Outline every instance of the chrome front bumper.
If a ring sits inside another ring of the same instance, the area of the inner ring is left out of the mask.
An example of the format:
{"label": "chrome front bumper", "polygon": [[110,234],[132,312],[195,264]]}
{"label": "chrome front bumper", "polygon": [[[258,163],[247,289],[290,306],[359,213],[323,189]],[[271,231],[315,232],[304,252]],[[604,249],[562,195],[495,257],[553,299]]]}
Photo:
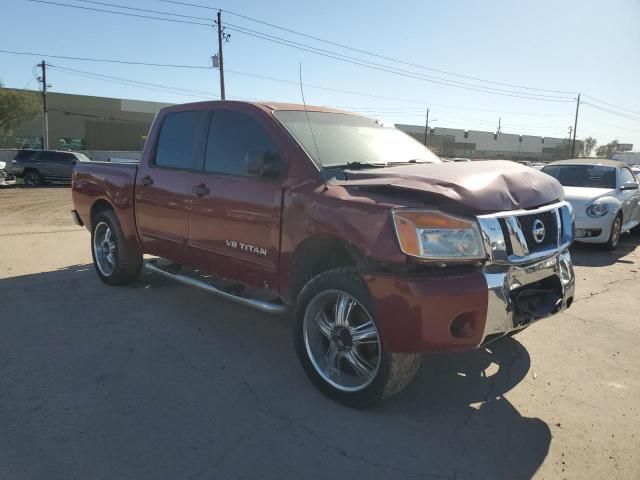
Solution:
{"label": "chrome front bumper", "polygon": [[[484,274],[488,287],[488,304],[485,328],[481,344],[485,344],[509,333],[524,328],[534,322],[568,308],[573,301],[575,286],[575,277],[569,250],[565,249],[547,258],[531,263],[516,265],[492,265],[487,267]],[[547,304],[542,310],[534,313],[523,305],[535,304],[537,294],[540,302]],[[529,302],[522,301],[525,296]],[[550,301],[551,307],[547,308]]]}

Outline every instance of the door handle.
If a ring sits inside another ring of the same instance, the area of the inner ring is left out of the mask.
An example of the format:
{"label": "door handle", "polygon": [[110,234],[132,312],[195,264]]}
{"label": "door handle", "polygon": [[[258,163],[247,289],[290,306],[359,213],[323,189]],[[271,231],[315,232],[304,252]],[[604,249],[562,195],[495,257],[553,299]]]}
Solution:
{"label": "door handle", "polygon": [[147,187],[152,185],[153,184],[153,180],[151,177],[147,175],[148,176],[144,176],[141,180],[142,185]]}
{"label": "door handle", "polygon": [[201,197],[209,194],[211,192],[210,191],[206,185],[202,184],[192,187],[192,192],[199,197]]}

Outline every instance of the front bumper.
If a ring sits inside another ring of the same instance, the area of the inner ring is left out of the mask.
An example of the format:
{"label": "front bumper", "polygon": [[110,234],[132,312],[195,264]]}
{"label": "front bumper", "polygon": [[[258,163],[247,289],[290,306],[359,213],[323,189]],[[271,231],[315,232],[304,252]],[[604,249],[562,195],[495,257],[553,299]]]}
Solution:
{"label": "front bumper", "polygon": [[611,233],[611,229],[617,212],[610,212],[602,217],[596,218],[590,217],[585,214],[576,214],[575,223],[575,233],[574,237],[575,241],[587,243],[605,243],[609,240]]}
{"label": "front bumper", "polygon": [[573,301],[575,279],[569,251],[565,249],[541,260],[519,265],[490,265],[478,271],[456,276],[425,277],[364,274],[364,279],[372,295],[375,313],[385,349],[392,352],[425,352],[467,350],[475,348],[569,307]]}
{"label": "front bumper", "polygon": [[5,186],[14,185],[16,182],[16,177],[12,175],[3,170],[0,170],[0,186]]}

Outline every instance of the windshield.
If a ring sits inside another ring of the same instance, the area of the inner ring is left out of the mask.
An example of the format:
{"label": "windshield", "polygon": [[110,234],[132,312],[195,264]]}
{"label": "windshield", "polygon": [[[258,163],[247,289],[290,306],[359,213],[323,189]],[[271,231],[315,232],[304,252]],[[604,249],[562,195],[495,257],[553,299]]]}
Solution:
{"label": "windshield", "polygon": [[570,187],[604,188],[608,189],[612,189],[616,188],[616,173],[614,167],[599,165],[555,165],[545,167],[542,171],[556,178],[563,186]]}
{"label": "windshield", "polygon": [[374,120],[354,115],[322,112],[308,112],[308,121],[305,111],[283,111],[274,112],[275,116],[296,139],[317,164],[325,168],[351,165],[381,165],[414,162],[440,162],[439,158],[424,146],[409,136],[393,127],[384,126]]}

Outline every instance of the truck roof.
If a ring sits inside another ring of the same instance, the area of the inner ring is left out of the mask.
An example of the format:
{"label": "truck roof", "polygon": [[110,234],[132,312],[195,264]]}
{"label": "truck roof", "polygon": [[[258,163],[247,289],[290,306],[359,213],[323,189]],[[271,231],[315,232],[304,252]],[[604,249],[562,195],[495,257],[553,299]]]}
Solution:
{"label": "truck roof", "polygon": [[254,102],[227,100],[217,100],[215,101],[194,102],[174,105],[161,109],[163,110],[176,111],[187,110],[194,107],[203,108],[211,107],[209,108],[221,107],[222,105],[243,104],[249,104],[270,112],[280,110],[293,110],[302,111],[306,110],[312,112],[319,112],[336,113],[360,116],[359,114],[343,110],[323,106],[307,105],[292,103],[285,103],[264,101]]}

